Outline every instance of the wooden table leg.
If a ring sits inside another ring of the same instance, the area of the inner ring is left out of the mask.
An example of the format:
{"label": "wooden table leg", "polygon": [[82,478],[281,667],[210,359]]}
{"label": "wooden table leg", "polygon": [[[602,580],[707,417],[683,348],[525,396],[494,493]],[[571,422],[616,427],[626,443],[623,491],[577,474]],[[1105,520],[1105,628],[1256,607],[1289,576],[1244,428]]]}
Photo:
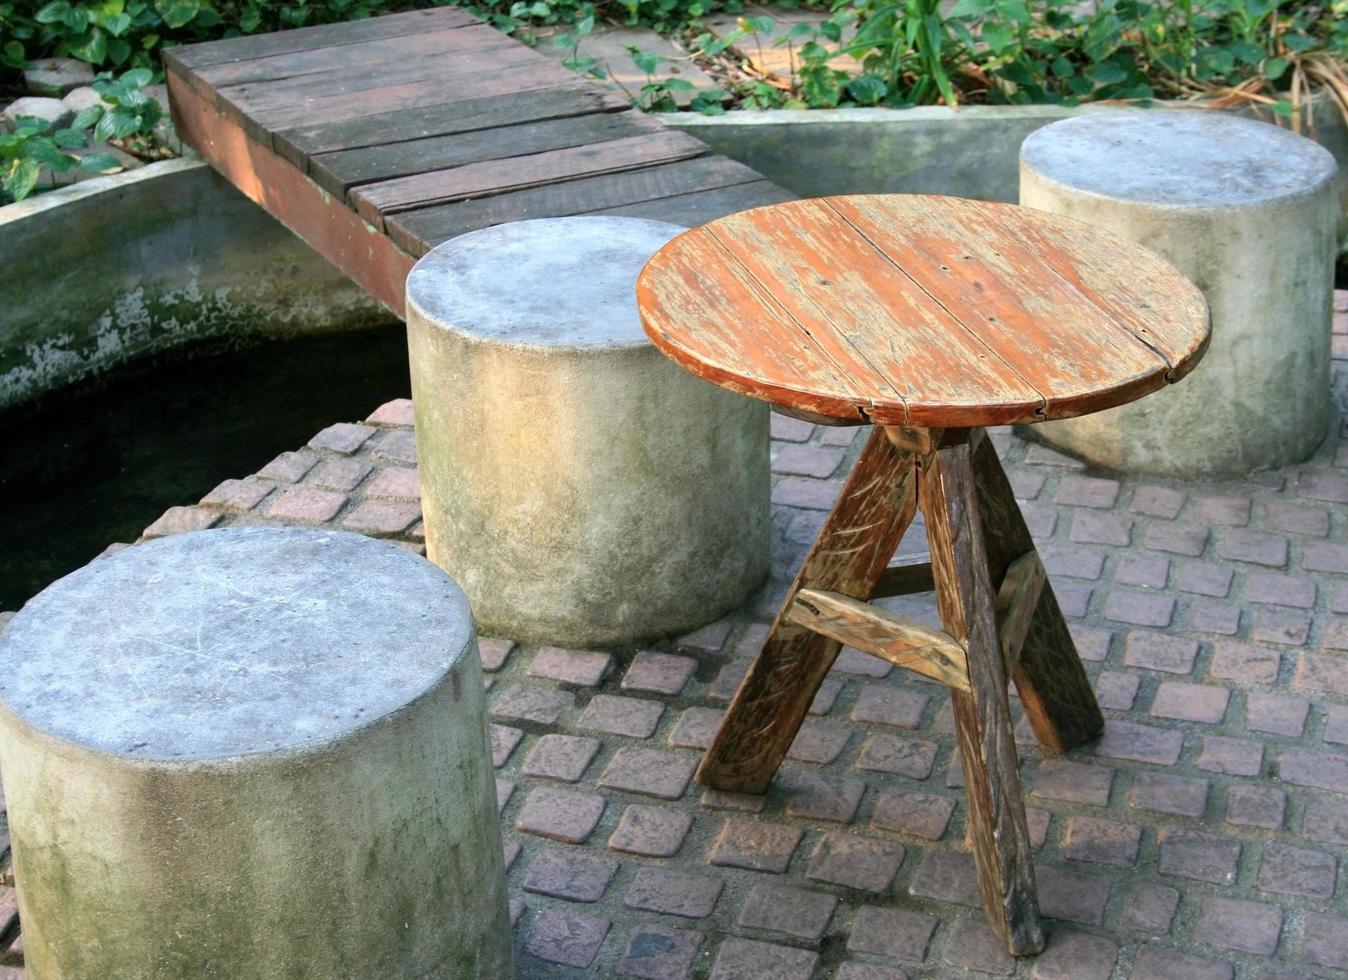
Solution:
{"label": "wooden table leg", "polygon": [[992,926],[1012,955],[1031,955],[1043,949],[1044,939],[1040,923],[1035,880],[1007,694],[1007,679],[998,637],[992,584],[987,568],[971,448],[967,438],[953,443],[947,433],[947,445],[937,451],[929,467],[920,474],[919,497],[925,518],[940,615],[944,630],[966,645],[971,694],[951,689],[954,717],[963,763],[969,808],[970,840],[977,866],[983,907]]}
{"label": "wooden table leg", "polygon": [[[1045,582],[1013,676],[1027,717],[1042,747],[1060,754],[1093,738],[1103,730],[1103,717],[1050,584]],[[991,440],[985,438],[973,447],[972,468],[983,531],[989,574],[994,590],[1000,587],[1009,566],[1020,557],[1036,549]]]}
{"label": "wooden table leg", "polygon": [[815,588],[867,600],[916,512],[917,492],[913,452],[896,448],[877,425],[789,591],[765,642],[749,670],[697,772],[697,781],[720,790],[750,793],[764,793],[787,752],[822,681],[838,655],[842,644],[785,618],[801,588]]}

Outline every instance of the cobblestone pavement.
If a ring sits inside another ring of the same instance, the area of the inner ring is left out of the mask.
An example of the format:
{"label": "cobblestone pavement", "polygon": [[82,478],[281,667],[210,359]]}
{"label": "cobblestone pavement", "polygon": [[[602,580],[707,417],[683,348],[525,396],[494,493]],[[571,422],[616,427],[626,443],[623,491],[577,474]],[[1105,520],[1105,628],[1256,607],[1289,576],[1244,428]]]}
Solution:
{"label": "cobblestone pavement", "polygon": [[[1336,418],[1330,438],[1307,464],[1237,482],[1192,484],[1108,477],[1004,431],[994,434],[1108,719],[1104,737],[1059,759],[1043,755],[1021,725],[1021,757],[1049,943],[1044,955],[1016,963],[999,951],[980,917],[972,860],[964,844],[966,812],[946,690],[855,651],[844,651],[765,799],[707,792],[690,777],[787,584],[861,444],[856,432],[774,418],[774,580],[743,610],[673,642],[601,652],[521,646],[502,638],[481,641],[521,977],[611,976],[871,980],[987,974],[1055,980],[1348,977],[1348,716],[1348,311],[1336,314]],[[147,537],[230,523],[324,524],[421,546],[410,402],[382,406],[363,424],[335,424],[249,478],[225,481],[197,506],[173,508],[145,532]],[[935,623],[928,600],[891,600],[892,607]],[[903,550],[923,548],[920,525]]]}

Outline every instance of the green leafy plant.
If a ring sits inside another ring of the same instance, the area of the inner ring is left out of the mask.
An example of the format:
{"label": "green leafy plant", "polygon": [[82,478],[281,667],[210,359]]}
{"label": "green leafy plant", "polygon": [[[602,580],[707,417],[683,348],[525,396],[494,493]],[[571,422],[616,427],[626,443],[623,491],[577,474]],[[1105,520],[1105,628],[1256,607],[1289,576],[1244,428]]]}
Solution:
{"label": "green leafy plant", "polygon": [[73,152],[88,146],[88,131],[74,126],[52,131],[51,122],[35,117],[20,117],[13,132],[0,133],[0,203],[23,200],[35,191],[44,169],[57,176],[78,169],[99,172],[120,166],[119,160],[108,154],[78,154]]}
{"label": "green leafy plant", "polygon": [[81,129],[93,128],[95,140],[139,141],[144,143],[152,139],[156,125],[164,113],[157,101],[143,90],[153,79],[153,73],[149,69],[137,68],[128,71],[115,78],[109,73],[103,73],[94,80],[93,87],[99,94],[103,104],[90,106],[78,115],[73,125]]}

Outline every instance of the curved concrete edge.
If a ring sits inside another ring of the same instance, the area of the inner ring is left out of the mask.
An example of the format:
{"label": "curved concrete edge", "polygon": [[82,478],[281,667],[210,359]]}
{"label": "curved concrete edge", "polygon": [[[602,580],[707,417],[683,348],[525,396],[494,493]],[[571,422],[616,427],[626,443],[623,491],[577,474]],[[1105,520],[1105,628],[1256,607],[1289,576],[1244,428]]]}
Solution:
{"label": "curved concrete edge", "polygon": [[0,372],[0,410],[17,406],[49,391],[87,379],[133,360],[207,339],[251,340],[355,329],[391,320],[388,311],[196,157],[185,157],[81,182],[0,209]]}
{"label": "curved concrete edge", "polygon": [[[1055,121],[1085,113],[1119,110],[1117,106],[1090,104],[1074,107],[1047,104],[1024,106],[966,106],[954,111],[938,105],[901,109],[875,108],[735,111],[716,116],[669,112],[658,116],[666,124],[700,138],[716,151],[755,169],[770,180],[802,197],[871,193],[937,194],[1014,203],[1018,200],[1020,145],[1032,132]],[[1329,99],[1316,101],[1312,117],[1317,141],[1334,155],[1339,164],[1339,250],[1348,249],[1348,124]],[[1166,103],[1166,107],[1194,109],[1191,103]]]}

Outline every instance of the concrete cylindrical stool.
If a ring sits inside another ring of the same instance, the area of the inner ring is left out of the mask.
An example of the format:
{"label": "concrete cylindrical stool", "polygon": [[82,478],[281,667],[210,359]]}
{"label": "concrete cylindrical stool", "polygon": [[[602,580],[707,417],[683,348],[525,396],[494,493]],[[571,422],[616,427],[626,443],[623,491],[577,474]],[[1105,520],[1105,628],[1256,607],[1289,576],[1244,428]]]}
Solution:
{"label": "concrete cylindrical stool", "polygon": [[452,574],[470,597],[480,628],[516,638],[577,645],[614,643],[683,632],[704,624],[739,604],[769,572],[768,406],[697,380],[661,355],[643,334],[636,310],[634,281],[648,258],[682,228],[668,224],[616,216],[523,221],[474,232],[438,246],[419,261],[407,281],[407,324],[428,557]]}
{"label": "concrete cylindrical stool", "polygon": [[58,978],[466,977],[509,978],[511,942],[476,636],[468,603],[442,571],[397,546],[350,534],[279,528],[240,528],[192,533],[141,544],[94,563],[60,580],[26,605],[0,637],[0,759],[7,796],[28,976],[34,980]]}
{"label": "concrete cylindrical stool", "polygon": [[1172,262],[1204,292],[1212,314],[1212,340],[1203,361],[1184,382],[1127,405],[1085,417],[1033,426],[1036,437],[1099,464],[1128,472],[1191,478],[1242,474],[1306,459],[1325,437],[1331,414],[1330,373],[1331,306],[1337,208],[1334,157],[1316,143],[1274,126],[1218,112],[1144,110],[1087,114],[1050,124],[1026,138],[1021,151],[1020,203],[1077,218],[1147,246]]}

